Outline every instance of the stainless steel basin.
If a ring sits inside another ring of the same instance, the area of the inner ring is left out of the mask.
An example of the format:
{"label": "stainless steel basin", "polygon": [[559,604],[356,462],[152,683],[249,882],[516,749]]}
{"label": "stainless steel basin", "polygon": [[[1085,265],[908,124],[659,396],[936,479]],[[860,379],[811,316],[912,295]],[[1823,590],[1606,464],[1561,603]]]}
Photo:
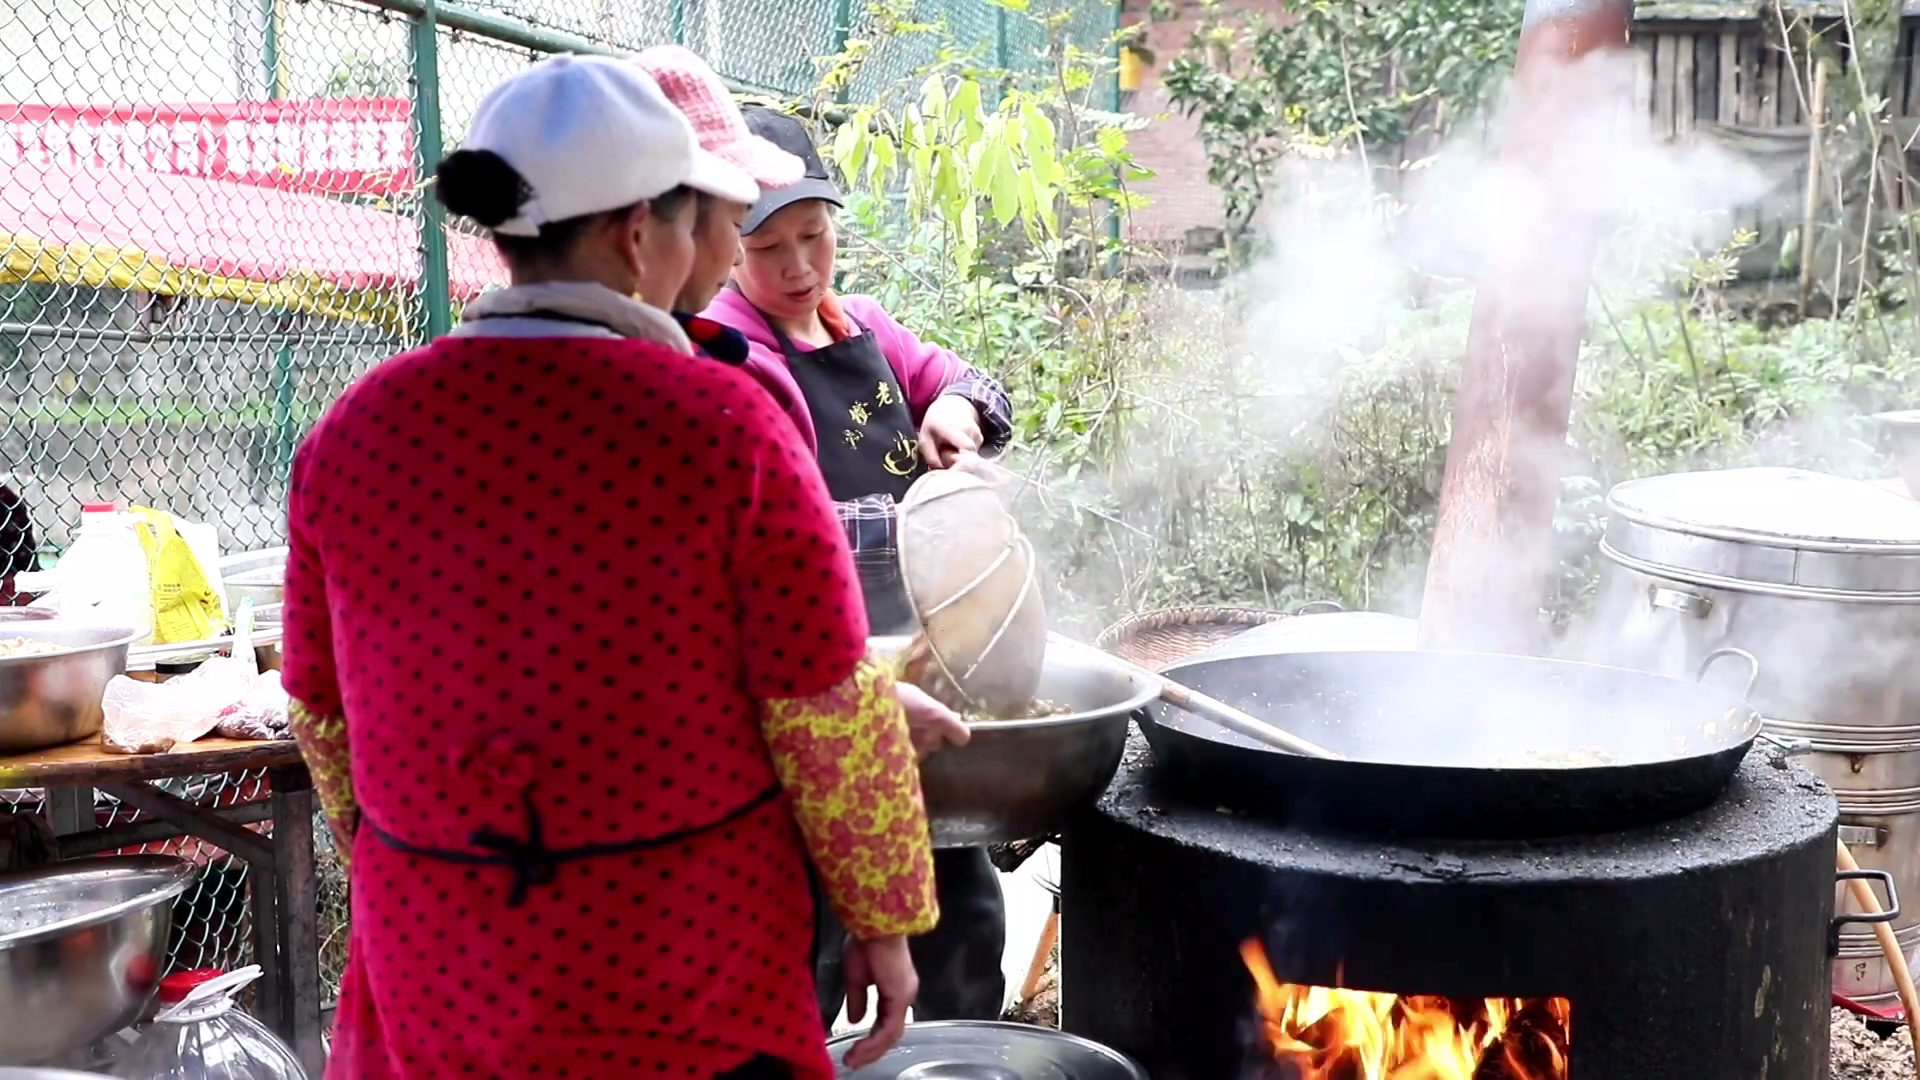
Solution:
{"label": "stainless steel basin", "polygon": [[285,568],[289,551],[285,546],[230,555],[220,559],[219,570],[228,610],[236,610],[243,599],[252,598],[257,608],[280,604],[284,597]]}
{"label": "stainless steel basin", "polygon": [[126,670],[129,647],[138,634],[131,629],[81,625],[58,620],[29,619],[0,623],[0,639],[20,638],[60,646],[57,653],[0,657],[0,754],[17,754],[66,744],[98,734],[103,724],[102,695],[108,681]]}
{"label": "stainless steel basin", "polygon": [[[1092,803],[1113,779],[1123,753],[1130,716],[1158,695],[1158,686],[1134,676],[1094,649],[1057,642],[1048,644],[1038,697],[1073,707],[1069,714],[1029,720],[972,723],[970,742],[964,747],[942,749],[921,762],[921,777],[935,847],[983,846],[1042,836],[1057,830],[1074,812]],[[908,644],[905,637],[873,638],[872,647],[882,655],[894,655]]]}
{"label": "stainless steel basin", "polygon": [[124,856],[78,860],[0,877],[0,1064],[28,1065],[48,1061],[107,1036],[135,1021],[149,1002],[161,977],[174,899],[194,881],[195,869],[189,861],[168,856]]}

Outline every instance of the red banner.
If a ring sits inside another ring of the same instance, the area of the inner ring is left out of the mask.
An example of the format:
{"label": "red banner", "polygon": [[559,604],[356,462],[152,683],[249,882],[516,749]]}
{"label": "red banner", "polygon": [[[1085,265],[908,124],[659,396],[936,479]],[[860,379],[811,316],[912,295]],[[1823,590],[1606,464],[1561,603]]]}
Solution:
{"label": "red banner", "polygon": [[300,101],[118,106],[49,106],[0,104],[0,171],[18,163],[41,168],[110,168],[216,179],[304,192],[390,196],[412,188],[414,139],[407,99],[316,99]]}

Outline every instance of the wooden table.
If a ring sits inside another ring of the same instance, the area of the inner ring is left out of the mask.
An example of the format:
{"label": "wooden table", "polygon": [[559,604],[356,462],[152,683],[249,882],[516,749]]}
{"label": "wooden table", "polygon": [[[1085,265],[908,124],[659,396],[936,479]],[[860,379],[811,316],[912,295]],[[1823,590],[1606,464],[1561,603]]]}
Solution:
{"label": "wooden table", "polygon": [[[24,755],[0,756],[0,788],[44,788],[44,807],[58,844],[57,859],[76,858],[190,835],[242,858],[257,875],[251,893],[255,957],[264,974],[257,986],[259,1016],[292,1045],[311,1078],[323,1075],[324,1061],[313,823],[316,806],[310,777],[292,740],[250,741],[209,738],[165,754],[127,755],[108,752],[97,737],[79,743]],[[269,785],[269,798],[230,806],[202,807],[155,786],[153,781],[265,769]],[[96,789],[152,819],[99,828],[94,807]],[[247,826],[264,821],[273,823],[270,838]]]}

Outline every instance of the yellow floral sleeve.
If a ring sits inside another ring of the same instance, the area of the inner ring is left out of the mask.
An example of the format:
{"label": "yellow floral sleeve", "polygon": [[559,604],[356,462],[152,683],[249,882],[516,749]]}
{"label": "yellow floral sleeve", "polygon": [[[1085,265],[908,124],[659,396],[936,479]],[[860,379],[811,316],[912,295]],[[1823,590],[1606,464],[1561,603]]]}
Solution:
{"label": "yellow floral sleeve", "polygon": [[791,797],[802,834],[837,915],[855,939],[926,933],[937,921],[929,832],[916,760],[891,671],[869,657],[839,686],[808,698],[765,700],[763,727],[778,775]]}
{"label": "yellow floral sleeve", "polygon": [[[358,824],[358,813],[352,789],[347,733],[344,716],[320,716],[296,698],[290,702],[289,717],[293,735],[301,750],[323,812],[340,833],[350,836]],[[340,850],[335,853],[344,866],[350,859],[350,851]]]}

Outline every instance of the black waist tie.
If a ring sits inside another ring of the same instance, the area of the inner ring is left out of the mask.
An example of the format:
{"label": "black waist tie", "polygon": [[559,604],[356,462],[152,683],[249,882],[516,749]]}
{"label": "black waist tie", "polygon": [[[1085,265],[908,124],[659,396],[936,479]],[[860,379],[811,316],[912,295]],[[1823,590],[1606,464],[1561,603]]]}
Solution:
{"label": "black waist tie", "polygon": [[481,851],[446,850],[415,845],[395,837],[362,815],[361,823],[384,846],[404,854],[464,865],[507,867],[514,876],[506,905],[511,908],[523,905],[531,886],[551,884],[561,864],[583,859],[624,854],[668,846],[736,821],[776,799],[783,790],[777,783],[713,821],[656,836],[627,841],[551,849],[545,843],[542,819],[530,791],[521,796],[526,822],[526,838],[508,836],[491,829],[475,830],[468,841]]}

